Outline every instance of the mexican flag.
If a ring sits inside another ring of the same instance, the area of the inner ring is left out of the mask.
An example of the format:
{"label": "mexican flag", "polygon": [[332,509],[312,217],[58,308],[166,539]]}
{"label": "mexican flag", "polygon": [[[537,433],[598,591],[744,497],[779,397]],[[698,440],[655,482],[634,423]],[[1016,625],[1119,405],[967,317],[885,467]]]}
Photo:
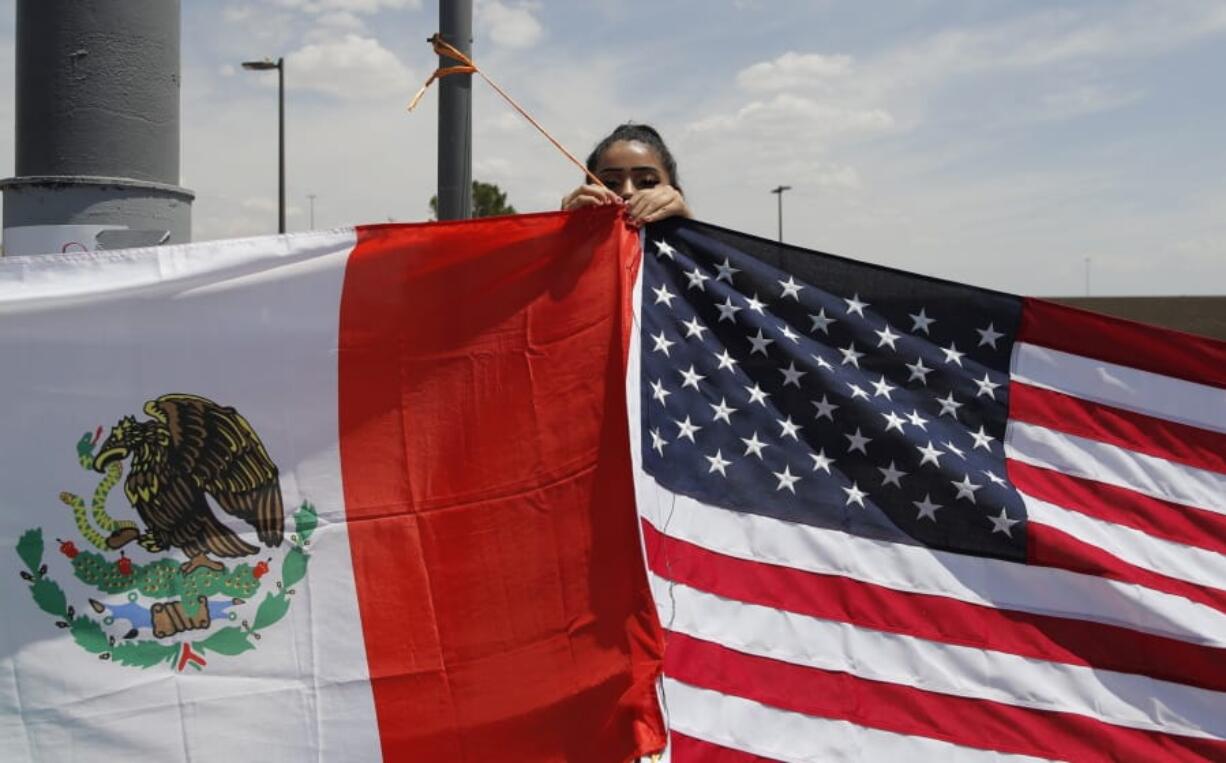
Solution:
{"label": "mexican flag", "polygon": [[638,266],[639,240],[609,209],[442,224],[394,225],[117,252],[0,259],[0,657],[0,749],[5,760],[623,760],[662,749],[665,737],[655,691],[661,644],[639,546],[624,399],[630,289]]}

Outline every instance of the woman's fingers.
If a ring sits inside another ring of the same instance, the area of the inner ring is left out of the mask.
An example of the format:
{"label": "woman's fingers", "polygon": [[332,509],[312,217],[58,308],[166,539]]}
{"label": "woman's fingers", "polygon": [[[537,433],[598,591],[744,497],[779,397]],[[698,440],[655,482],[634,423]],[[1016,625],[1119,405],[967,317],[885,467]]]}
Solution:
{"label": "woman's fingers", "polygon": [[658,186],[633,195],[627,205],[627,211],[632,222],[639,224],[652,222],[674,216],[689,216],[689,210],[681,193],[671,186]]}
{"label": "woman's fingers", "polygon": [[567,210],[612,203],[620,203],[620,197],[606,187],[590,184],[581,186],[563,198],[561,206],[561,210]]}

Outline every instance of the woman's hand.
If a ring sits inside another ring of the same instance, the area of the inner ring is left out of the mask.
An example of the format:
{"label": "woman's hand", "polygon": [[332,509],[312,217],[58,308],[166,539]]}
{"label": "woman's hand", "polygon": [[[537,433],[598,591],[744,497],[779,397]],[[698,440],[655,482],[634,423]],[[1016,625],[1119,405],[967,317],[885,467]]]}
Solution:
{"label": "woman's hand", "polygon": [[562,199],[561,210],[566,211],[591,206],[595,206],[607,204],[622,204],[622,200],[616,193],[604,186],[593,184],[587,184],[577,188]]}
{"label": "woman's hand", "polygon": [[631,223],[637,226],[676,216],[691,217],[691,212],[679,190],[670,185],[659,185],[634,192],[627,201],[627,213]]}

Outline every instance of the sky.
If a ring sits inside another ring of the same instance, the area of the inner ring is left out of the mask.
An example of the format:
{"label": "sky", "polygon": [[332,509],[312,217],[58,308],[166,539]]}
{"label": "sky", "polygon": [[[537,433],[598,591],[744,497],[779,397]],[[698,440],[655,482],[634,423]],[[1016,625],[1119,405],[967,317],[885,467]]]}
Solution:
{"label": "sky", "polygon": [[[1023,295],[1081,295],[1109,295],[1225,294],[1226,273],[1226,3],[1214,0],[1044,2],[991,0],[475,0],[473,59],[580,158],[618,123],[630,120],[656,125],[674,152],[687,198],[698,219],[774,239],[777,229],[776,185],[793,186],[783,197],[783,236],[788,243]],[[276,231],[276,75],[242,71],[241,60],[286,57],[288,228],[305,231],[313,194],[316,228],[378,222],[426,220],[435,186],[437,85],[411,114],[405,106],[438,62],[424,40],[438,29],[438,3],[421,0],[182,0],[182,185],[196,192],[192,229],[196,241]],[[519,212],[552,210],[581,177],[576,169],[480,80],[473,80],[473,178],[499,184]],[[0,126],[0,174],[12,175],[14,0],[0,0]]]}

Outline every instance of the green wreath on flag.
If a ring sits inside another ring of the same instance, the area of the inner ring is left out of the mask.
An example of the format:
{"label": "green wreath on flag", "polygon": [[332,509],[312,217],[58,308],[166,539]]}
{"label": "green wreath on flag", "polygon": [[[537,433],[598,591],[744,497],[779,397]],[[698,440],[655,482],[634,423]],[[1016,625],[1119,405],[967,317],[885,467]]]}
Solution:
{"label": "green wreath on flag", "polygon": [[[56,627],[67,630],[77,645],[100,659],[143,669],[166,663],[179,672],[190,666],[198,671],[207,665],[206,653],[231,656],[256,649],[263,630],[282,620],[289,611],[297,585],[307,574],[310,539],[319,522],[314,506],[305,500],[292,516],[295,531],[289,536],[290,547],[274,568],[272,559],[217,569],[201,566],[186,572],[176,560],[165,556],[141,565],[107,545],[108,536],[120,531],[138,532],[134,522],[113,519],[106,508],[107,497],[122,475],[121,463],[109,464],[87,508],[83,499],[69,492],[60,493],[60,500],[71,509],[81,542],[98,550],[81,549],[74,539],[56,539],[59,552],[70,562],[74,578],[97,592],[87,608],[71,605],[63,587],[49,575],[43,529],[36,527],[21,534],[15,549],[25,569],[19,572],[38,608],[52,616]],[[81,466],[91,470],[93,447],[100,435],[86,433],[76,445]],[[268,582],[274,582],[275,590],[267,590],[250,618],[240,619],[237,609],[255,600]],[[125,620],[130,626],[125,633],[115,633]],[[127,593],[124,601],[113,602],[115,595]],[[147,551],[162,550],[143,543]],[[146,630],[153,638],[139,638]]]}

